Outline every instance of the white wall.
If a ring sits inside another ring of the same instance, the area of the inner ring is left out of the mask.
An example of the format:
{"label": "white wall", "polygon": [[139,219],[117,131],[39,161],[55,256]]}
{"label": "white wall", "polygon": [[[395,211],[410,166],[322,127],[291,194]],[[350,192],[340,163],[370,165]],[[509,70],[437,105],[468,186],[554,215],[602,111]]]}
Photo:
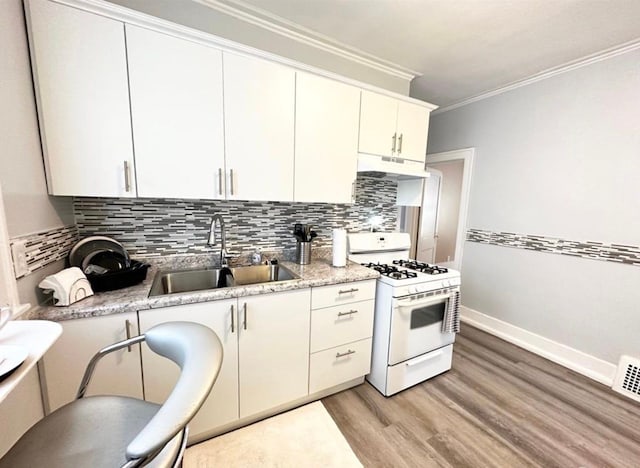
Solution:
{"label": "white wall", "polygon": [[[0,55],[0,142],[0,177],[5,205],[9,237],[15,237],[73,223],[71,199],[48,197],[47,192],[38,129],[30,67],[22,1],[18,0],[3,0],[0,4],[0,44],[2,44]],[[37,303],[35,276],[31,276],[18,281],[21,302]],[[60,261],[56,266],[61,269]]]}
{"label": "white wall", "polygon": [[[469,209],[468,228],[500,231],[640,246],[640,51],[636,50],[434,116],[431,120],[428,152],[433,153],[467,147],[476,147],[476,156]],[[640,356],[640,267],[466,242],[463,263],[463,302],[465,306],[615,364],[622,353]]]}
{"label": "white wall", "polygon": [[384,73],[308,45],[301,43],[222,13],[204,5],[188,0],[107,0],[107,1],[170,21],[219,36],[224,38],[329,71],[405,95],[409,93],[410,81]]}

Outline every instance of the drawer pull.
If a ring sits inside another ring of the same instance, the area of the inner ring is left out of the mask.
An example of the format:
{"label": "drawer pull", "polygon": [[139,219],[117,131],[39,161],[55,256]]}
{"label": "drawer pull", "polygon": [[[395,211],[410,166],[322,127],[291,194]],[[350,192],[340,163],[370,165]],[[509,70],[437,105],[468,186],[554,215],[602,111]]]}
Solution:
{"label": "drawer pull", "polygon": [[356,353],[356,351],[348,349],[347,352],[343,353],[336,353],[336,358],[339,358],[351,355]]}
{"label": "drawer pull", "polygon": [[357,310],[350,310],[347,312],[339,312],[338,315],[337,313],[338,317],[349,316],[358,312]]}
{"label": "drawer pull", "polygon": [[357,288],[350,288],[352,289],[344,290],[340,290],[339,289],[338,294],[348,294],[353,293],[359,291],[359,289]]}
{"label": "drawer pull", "polygon": [[419,358],[406,362],[406,366],[409,367],[434,359],[441,356],[444,352],[441,350],[436,352],[435,352],[423,357]]}
{"label": "drawer pull", "polygon": [[234,317],[235,313],[234,309],[234,305],[232,305],[230,306],[231,324],[231,333],[233,334],[235,331],[235,321]]}

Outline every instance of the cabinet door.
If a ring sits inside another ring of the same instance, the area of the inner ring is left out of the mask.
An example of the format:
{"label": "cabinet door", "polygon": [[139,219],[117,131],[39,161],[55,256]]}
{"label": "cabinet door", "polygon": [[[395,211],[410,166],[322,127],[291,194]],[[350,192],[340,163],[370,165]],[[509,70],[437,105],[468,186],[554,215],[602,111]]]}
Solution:
{"label": "cabinet door", "polygon": [[[47,390],[43,392],[50,411],[74,400],[86,367],[90,360],[101,348],[127,338],[127,334],[134,336],[138,335],[137,317],[135,312],[120,314],[59,322],[63,328],[63,334],[45,355],[41,363]],[[123,395],[142,399],[142,382],[140,364],[140,345],[134,345],[128,350],[127,348],[109,354],[100,360],[87,391],[87,395],[103,394],[110,395]]]}
{"label": "cabinet door", "polygon": [[138,195],[144,197],[224,199],[224,162],[222,80],[222,55],[219,50],[192,42],[134,26],[126,25],[133,131],[136,159]]}
{"label": "cabinet door", "polygon": [[296,83],[295,168],[294,201],[301,202],[353,203],[355,181],[357,174],[358,134],[359,118],[360,89],[321,77],[297,72]]}
{"label": "cabinet door", "polygon": [[[214,428],[238,420],[238,365],[236,305],[236,299],[222,301],[208,302],[149,310],[139,312],[140,320],[140,327],[143,332],[157,324],[178,319],[200,323],[209,327],[217,334],[223,345],[224,356],[220,373],[208,398],[189,425],[191,439],[200,439]],[[169,360],[154,353],[145,346],[142,347],[142,361],[145,395],[146,400],[162,404],[171,392],[179,375],[179,368]]]}
{"label": "cabinet door", "polygon": [[428,128],[430,111],[424,107],[414,104],[400,101],[398,104],[398,112],[397,133],[398,137],[397,152],[397,157],[423,162],[426,160],[426,155]]}
{"label": "cabinet door", "polygon": [[285,201],[293,201],[295,80],[295,71],[267,61],[224,53],[224,91],[225,151],[228,176],[227,199]]}
{"label": "cabinet door", "polygon": [[362,99],[360,113],[359,152],[383,156],[395,156],[394,148],[397,148],[397,134],[396,130],[398,107],[398,101],[390,97],[366,91],[362,91]]}
{"label": "cabinet door", "polygon": [[295,291],[242,298],[238,299],[239,311],[240,410],[240,418],[255,414],[308,395],[310,308],[310,289]]}
{"label": "cabinet door", "polygon": [[123,23],[45,0],[31,0],[25,3],[40,127],[49,194],[56,195],[102,196],[135,197],[135,179],[131,130],[124,29]]}

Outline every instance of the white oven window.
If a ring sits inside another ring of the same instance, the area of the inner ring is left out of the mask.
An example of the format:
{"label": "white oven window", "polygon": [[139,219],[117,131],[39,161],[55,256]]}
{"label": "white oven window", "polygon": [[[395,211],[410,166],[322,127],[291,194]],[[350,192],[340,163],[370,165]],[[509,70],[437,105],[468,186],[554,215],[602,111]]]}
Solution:
{"label": "white oven window", "polygon": [[435,304],[422,306],[412,310],[410,320],[410,329],[413,330],[429,326],[443,321],[445,312],[446,300]]}

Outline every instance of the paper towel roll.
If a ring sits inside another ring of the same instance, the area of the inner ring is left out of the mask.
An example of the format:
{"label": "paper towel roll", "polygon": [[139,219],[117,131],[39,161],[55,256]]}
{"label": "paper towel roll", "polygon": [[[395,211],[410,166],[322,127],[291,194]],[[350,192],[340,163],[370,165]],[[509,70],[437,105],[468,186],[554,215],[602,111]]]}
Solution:
{"label": "paper towel roll", "polygon": [[342,267],[346,266],[347,242],[347,233],[345,229],[333,229],[332,237],[333,251],[333,258],[332,265],[336,267]]}

